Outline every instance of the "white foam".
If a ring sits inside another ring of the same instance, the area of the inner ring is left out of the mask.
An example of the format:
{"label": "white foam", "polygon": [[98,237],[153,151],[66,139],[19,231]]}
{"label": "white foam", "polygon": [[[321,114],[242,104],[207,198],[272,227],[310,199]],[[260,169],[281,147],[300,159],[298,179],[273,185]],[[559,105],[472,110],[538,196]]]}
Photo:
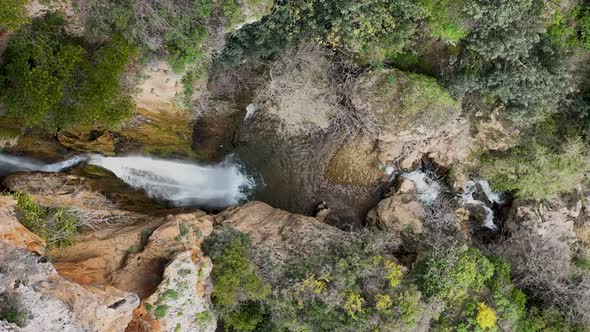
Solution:
{"label": "white foam", "polygon": [[[483,226],[492,230],[498,229],[494,222],[494,214],[493,210],[484,203],[478,200],[474,199],[473,195],[477,189],[477,182],[469,180],[464,186],[463,189],[463,193],[461,194],[462,204],[467,205],[478,206],[482,208],[485,213],[484,222]],[[482,186],[484,193],[486,189]],[[479,182],[481,186],[481,181],[479,181]],[[492,194],[491,197],[495,197]],[[487,181],[484,182],[487,183]],[[488,187],[489,190],[489,184]],[[485,194],[488,195],[488,193]]]}
{"label": "white foam", "polygon": [[143,156],[109,157],[95,155],[90,158],[89,163],[109,170],[126,183],[135,188],[143,189],[151,197],[169,201],[176,206],[194,206],[214,208],[221,208],[238,203],[246,199],[255,186],[253,179],[244,173],[242,167],[230,157],[217,165],[201,165],[179,160],[167,160]]}
{"label": "white foam", "polygon": [[422,204],[429,205],[433,204],[438,197],[441,191],[441,187],[439,183],[433,179],[424,172],[418,170],[408,173],[403,173],[401,176],[414,182],[416,187],[416,191],[418,195],[418,199]]}

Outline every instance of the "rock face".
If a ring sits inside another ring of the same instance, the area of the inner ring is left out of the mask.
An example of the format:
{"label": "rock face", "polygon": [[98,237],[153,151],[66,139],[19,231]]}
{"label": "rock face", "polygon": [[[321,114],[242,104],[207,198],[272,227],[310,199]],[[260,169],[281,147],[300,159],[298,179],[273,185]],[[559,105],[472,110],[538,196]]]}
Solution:
{"label": "rock face", "polygon": [[114,140],[110,132],[106,131],[95,130],[91,131],[79,131],[75,132],[71,131],[63,131],[58,134],[58,139],[61,144],[69,148],[79,151],[94,153],[100,153],[106,155],[114,155],[115,149]]}
{"label": "rock face", "polygon": [[282,210],[274,208],[262,202],[250,202],[242,206],[231,207],[214,217],[217,223],[228,226],[250,235],[253,245],[261,246],[268,249],[280,262],[290,254],[312,254],[315,248],[333,240],[344,239],[346,233],[332,226],[322,223],[315,218],[296,214],[292,214]]}
{"label": "rock face", "polygon": [[394,192],[390,192],[387,197],[380,201],[378,205],[367,214],[367,224],[377,226],[388,231],[397,233],[408,232],[415,235],[423,233],[422,220],[426,212],[418,201],[416,197],[415,186],[412,180],[402,179],[398,189],[393,188]]}
{"label": "rock face", "polygon": [[[209,298],[211,291],[209,275],[211,264],[208,258],[201,256],[200,242],[212,232],[214,218],[201,211],[163,210],[159,209],[149,210],[151,214],[123,210],[106,196],[92,190],[84,178],[62,174],[21,173],[12,175],[4,181],[4,185],[11,189],[30,193],[40,205],[66,207],[73,210],[85,228],[76,238],[72,246],[52,250],[51,255],[55,269],[70,284],[88,289],[95,293],[101,290],[134,295],[133,306],[127,310],[128,319],[112,331],[123,331],[129,324],[128,331],[174,331],[179,323],[181,331],[214,331],[216,324],[210,310],[211,303]],[[170,289],[179,293],[178,298],[168,299]],[[102,312],[89,304],[89,311]],[[89,327],[88,331],[104,331],[99,328]],[[155,310],[164,303],[168,309]],[[0,287],[9,287],[1,278]],[[74,314],[83,309],[73,308]],[[84,328],[72,328],[74,332]],[[145,305],[139,306],[141,299]],[[55,330],[62,330],[58,325]],[[195,320],[197,314],[201,319]],[[162,311],[169,313],[163,316]]]}
{"label": "rock face", "polygon": [[5,241],[16,247],[26,249],[37,253],[43,255],[45,251],[45,241],[35,234],[31,232],[18,221],[15,208],[17,203],[13,198],[0,196],[0,241]]}
{"label": "rock face", "polygon": [[[166,331],[215,331],[217,323],[210,309],[211,305],[210,296],[212,289],[210,285],[209,275],[213,266],[208,258],[198,257],[196,263],[192,251],[188,250],[176,253],[171,259],[164,272],[162,281],[156,290],[144,303],[144,307],[149,309],[141,310],[132,324],[128,327],[126,331],[150,331],[157,324],[159,330]],[[157,321],[152,320],[151,315],[154,315]]]}
{"label": "rock face", "polygon": [[[572,256],[571,247],[577,240],[574,226],[580,213],[580,207],[577,203],[569,204],[563,199],[559,198],[545,203],[540,203],[517,200],[513,202],[513,206],[509,217],[505,226],[512,232],[516,234],[526,234],[530,237],[540,239],[544,246],[562,254],[569,259]],[[524,255],[526,253],[511,248],[514,254]],[[515,243],[520,243],[519,239],[515,239]],[[521,241],[528,241],[528,238]]]}
{"label": "rock face", "polygon": [[110,287],[83,287],[67,280],[60,276],[47,258],[36,255],[24,249],[14,247],[6,242],[0,240],[0,294],[17,299],[17,308],[27,316],[21,331],[123,331],[132,318],[132,311],[140,304],[137,295]]}
{"label": "rock face", "polygon": [[421,75],[406,73],[393,69],[372,71],[360,77],[350,89],[352,106],[365,118],[372,119],[373,125],[379,128],[377,135],[378,158],[383,163],[395,163],[403,169],[409,169],[424,156],[428,156],[439,165],[450,166],[462,160],[468,155],[471,142],[469,122],[460,116],[460,105],[450,97],[447,92],[432,79]]}

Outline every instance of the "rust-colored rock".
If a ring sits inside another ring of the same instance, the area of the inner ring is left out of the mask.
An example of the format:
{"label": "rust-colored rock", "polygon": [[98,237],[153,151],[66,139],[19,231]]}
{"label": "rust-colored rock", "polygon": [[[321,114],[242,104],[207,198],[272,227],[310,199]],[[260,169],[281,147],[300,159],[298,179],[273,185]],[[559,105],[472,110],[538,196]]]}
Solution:
{"label": "rust-colored rock", "polygon": [[58,139],[61,144],[67,147],[78,151],[94,153],[100,153],[106,155],[114,155],[115,151],[115,146],[113,138],[109,131],[93,130],[91,131],[63,131],[58,134]]}
{"label": "rust-colored rock", "polygon": [[45,241],[35,234],[30,231],[21,224],[20,223],[17,218],[16,206],[17,202],[12,198],[5,196],[0,196],[0,241],[5,241],[16,247],[26,249],[37,253],[43,255],[45,251]]}

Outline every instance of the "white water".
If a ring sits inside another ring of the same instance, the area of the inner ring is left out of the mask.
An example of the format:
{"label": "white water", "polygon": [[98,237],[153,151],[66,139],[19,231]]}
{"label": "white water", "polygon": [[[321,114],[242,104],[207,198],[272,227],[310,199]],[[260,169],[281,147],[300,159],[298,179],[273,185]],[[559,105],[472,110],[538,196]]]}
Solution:
{"label": "white water", "polygon": [[217,165],[200,165],[178,160],[168,160],[139,156],[117,157],[106,157],[95,155],[90,158],[89,163],[108,169],[125,182],[135,188],[143,189],[151,197],[169,201],[176,206],[194,206],[214,208],[220,208],[235,204],[247,199],[248,195],[255,187],[254,181],[251,177],[244,174],[241,167],[230,158]]}
{"label": "white water", "polygon": [[0,154],[0,164],[2,169],[14,171],[30,171],[53,172],[58,172],[76,165],[85,160],[86,158],[82,156],[78,156],[59,162],[51,164],[46,164],[30,158],[24,157],[19,157]]}
{"label": "white water", "polygon": [[[463,188],[463,192],[460,197],[462,205],[477,207],[483,209],[485,214],[483,226],[492,230],[498,230],[494,222],[494,211],[483,202],[475,199],[473,196],[477,189],[478,183],[487,198],[491,203],[503,204],[504,200],[501,194],[493,191],[487,181],[482,179],[477,181],[468,181]],[[416,189],[417,197],[419,202],[426,206],[431,205],[435,202],[442,190],[442,186],[437,180],[432,178],[428,173],[418,170],[408,173],[396,173],[394,167],[386,168],[385,173],[394,177],[399,175],[414,182]]]}
{"label": "white water", "polygon": [[168,201],[175,206],[194,206],[212,208],[221,208],[244,201],[255,187],[254,180],[243,172],[242,167],[231,157],[216,165],[203,165],[177,160],[169,160],[138,156],[116,157],[106,157],[98,155],[86,156],[77,156],[61,162],[52,164],[45,164],[30,158],[11,156],[0,154],[0,169],[5,174],[18,171],[29,171],[58,172],[76,165],[87,160],[89,164],[99,166],[109,170],[132,187],[144,190],[149,197]]}
{"label": "white water", "polygon": [[483,180],[477,182],[469,180],[464,186],[463,189],[463,194],[461,194],[462,204],[467,205],[478,206],[484,209],[485,214],[483,226],[488,228],[492,230],[498,229],[494,222],[494,214],[493,210],[484,203],[480,201],[473,198],[473,194],[477,191],[477,183],[479,183],[481,187],[485,194],[491,202],[495,202],[499,203],[501,201],[499,195],[491,191],[491,190],[487,181]]}
{"label": "white water", "polygon": [[408,173],[402,173],[401,176],[414,182],[415,183],[418,199],[422,204],[426,205],[430,205],[434,203],[438,197],[441,191],[441,185],[435,180],[430,177],[427,173],[418,170]]}

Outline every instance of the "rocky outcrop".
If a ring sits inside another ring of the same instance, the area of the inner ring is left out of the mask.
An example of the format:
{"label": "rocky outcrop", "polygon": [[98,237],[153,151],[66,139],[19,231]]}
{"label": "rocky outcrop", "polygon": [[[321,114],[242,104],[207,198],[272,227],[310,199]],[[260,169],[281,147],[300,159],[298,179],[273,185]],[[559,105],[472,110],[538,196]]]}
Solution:
{"label": "rocky outcrop", "polygon": [[7,297],[15,299],[17,310],[25,315],[20,331],[95,331],[114,332],[124,330],[127,325],[132,318],[132,311],[140,304],[137,295],[110,287],[83,287],[60,276],[47,258],[32,253],[27,250],[15,247],[4,241],[0,241],[0,293]]}
{"label": "rocky outcrop", "polygon": [[44,240],[21,225],[17,218],[16,206],[17,202],[12,198],[5,196],[0,196],[0,241],[5,241],[16,247],[26,249],[42,255],[44,254],[46,245]]}
{"label": "rocky outcrop", "polygon": [[217,326],[215,317],[210,310],[211,306],[210,295],[212,290],[209,277],[212,267],[210,260],[205,257],[197,257],[196,261],[193,253],[189,250],[178,252],[171,258],[171,262],[165,268],[162,281],[154,293],[145,300],[143,308],[137,313],[134,322],[128,327],[126,331],[153,331],[157,330],[166,331],[193,331],[198,332],[215,331]]}
{"label": "rocky outcrop", "polygon": [[382,163],[393,163],[406,170],[411,169],[423,156],[427,156],[440,165],[448,167],[464,159],[468,154],[471,141],[469,121],[460,116],[460,105],[449,96],[448,92],[433,79],[422,75],[407,73],[393,69],[372,71],[360,77],[350,88],[352,106],[374,126],[379,128],[377,135],[377,147],[379,159]]}
{"label": "rocky outcrop", "polygon": [[93,130],[91,131],[63,131],[59,133],[57,137],[59,142],[63,145],[74,150],[93,153],[100,153],[106,155],[114,155],[115,151],[114,139],[109,131]]}
{"label": "rocky outcrop", "polygon": [[275,208],[261,202],[250,202],[242,206],[231,207],[214,217],[217,223],[234,228],[239,231],[249,234],[253,244],[265,248],[280,262],[290,255],[300,255],[313,254],[315,248],[323,246],[331,241],[344,239],[346,233],[332,226],[322,223],[315,218],[291,213]]}
{"label": "rocky outcrop", "polygon": [[415,185],[413,181],[406,179],[402,179],[396,191],[395,186],[390,193],[373,209],[369,212],[366,219],[368,224],[379,227],[390,232],[398,233],[407,232],[410,234],[417,235],[423,233],[422,220],[425,215],[424,209],[416,197]]}
{"label": "rocky outcrop", "polygon": [[[214,218],[201,211],[160,210],[154,209],[148,214],[124,210],[104,195],[93,190],[85,178],[62,174],[21,173],[10,176],[3,182],[8,188],[30,193],[40,205],[69,208],[79,218],[83,231],[75,237],[75,243],[68,247],[52,249],[51,253],[52,261],[59,275],[73,284],[89,289],[110,289],[135,295],[133,319],[129,318],[129,331],[173,331],[179,323],[181,331],[213,331],[215,326],[213,315],[209,313],[211,286],[208,276],[212,263],[200,253],[200,242],[212,232]],[[167,298],[169,289],[178,291],[178,298],[165,303],[169,315],[162,315],[162,309],[156,311],[162,297]],[[139,306],[139,300],[143,300],[145,305]],[[124,331],[125,325],[115,331]],[[194,320],[197,313],[201,320]]]}

